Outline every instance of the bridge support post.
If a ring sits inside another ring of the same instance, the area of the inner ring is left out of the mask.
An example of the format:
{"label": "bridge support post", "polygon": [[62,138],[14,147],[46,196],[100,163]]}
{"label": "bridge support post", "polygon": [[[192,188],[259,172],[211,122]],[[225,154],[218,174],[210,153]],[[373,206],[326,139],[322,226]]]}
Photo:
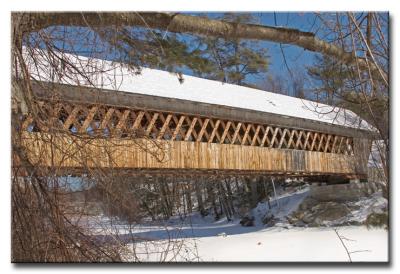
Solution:
{"label": "bridge support post", "polygon": [[272,187],[273,185],[274,196],[276,203],[279,209],[279,206],[280,208],[279,202],[277,198],[276,190],[275,186],[274,177],[271,177]]}

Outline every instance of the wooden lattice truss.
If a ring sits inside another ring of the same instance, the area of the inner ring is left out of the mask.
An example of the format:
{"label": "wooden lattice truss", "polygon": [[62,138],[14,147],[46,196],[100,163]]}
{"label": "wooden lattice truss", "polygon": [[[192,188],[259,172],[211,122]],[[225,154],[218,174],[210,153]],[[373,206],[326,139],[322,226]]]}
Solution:
{"label": "wooden lattice truss", "polygon": [[291,149],[353,155],[353,139],[349,137],[323,133],[319,132],[268,125],[239,121],[226,120],[210,117],[203,117],[189,114],[165,112],[141,109],[136,109],[103,105],[93,105],[64,102],[38,101],[41,111],[39,118],[34,119],[30,116],[23,118],[22,128],[29,131],[57,132],[62,131],[72,134],[80,134],[100,138],[148,138],[160,140],[199,142],[240,145],[245,146],[256,146],[283,149]]}

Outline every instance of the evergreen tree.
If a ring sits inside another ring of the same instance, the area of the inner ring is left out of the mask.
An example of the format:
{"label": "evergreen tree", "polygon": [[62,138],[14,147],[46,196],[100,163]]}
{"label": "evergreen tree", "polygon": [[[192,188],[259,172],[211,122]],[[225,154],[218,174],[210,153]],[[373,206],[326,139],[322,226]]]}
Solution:
{"label": "evergreen tree", "polygon": [[[198,43],[198,47],[202,52],[202,56],[209,60],[208,66],[208,71],[198,69],[194,69],[195,74],[210,79],[241,85],[249,85],[248,80],[248,76],[260,75],[266,73],[268,69],[268,58],[267,49],[261,45],[259,41],[254,41],[246,40],[235,37],[199,37],[194,41]],[[252,14],[242,13],[227,13],[218,19],[236,23],[255,23],[256,19]]]}
{"label": "evergreen tree", "polygon": [[[314,65],[307,68],[308,73],[311,78],[315,80],[315,86],[313,90],[315,99],[324,103],[349,109],[356,113],[371,124],[378,128],[384,139],[388,139],[388,125],[389,101],[388,90],[384,88],[362,85],[369,80],[367,74],[363,75],[366,80],[360,81],[357,76],[355,70],[348,67],[337,62],[331,58],[324,56],[322,57],[316,57]],[[375,91],[379,88],[379,92]]]}

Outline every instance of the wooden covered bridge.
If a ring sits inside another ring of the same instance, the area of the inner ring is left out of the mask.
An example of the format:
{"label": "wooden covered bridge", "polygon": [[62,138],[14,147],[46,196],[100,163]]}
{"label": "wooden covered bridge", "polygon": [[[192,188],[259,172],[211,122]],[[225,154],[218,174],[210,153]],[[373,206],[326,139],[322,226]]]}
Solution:
{"label": "wooden covered bridge", "polygon": [[87,71],[98,68],[90,81],[79,75],[73,78],[51,72],[51,66],[43,59],[27,59],[33,81],[33,93],[41,115],[34,119],[28,115],[23,118],[23,142],[31,163],[36,166],[57,167],[60,172],[77,172],[84,167],[122,170],[131,172],[184,173],[258,174],[280,176],[339,176],[347,178],[365,178],[367,174],[367,165],[371,142],[376,134],[367,123],[350,111],[337,109],[309,101],[249,88],[183,75],[143,68],[139,75],[121,64],[64,54],[64,58],[68,58]]}

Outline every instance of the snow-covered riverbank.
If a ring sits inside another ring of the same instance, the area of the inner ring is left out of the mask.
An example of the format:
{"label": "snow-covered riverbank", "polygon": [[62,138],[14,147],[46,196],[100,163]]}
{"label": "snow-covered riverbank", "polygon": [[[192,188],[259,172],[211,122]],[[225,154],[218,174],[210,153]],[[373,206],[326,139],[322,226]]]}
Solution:
{"label": "snow-covered riverbank", "polygon": [[[229,222],[225,217],[215,221],[213,214],[203,217],[198,213],[191,214],[185,218],[181,216],[174,216],[168,220],[155,222],[150,221],[130,227],[125,223],[115,221],[100,215],[96,222],[92,218],[90,226],[97,238],[102,241],[108,241],[116,239],[126,244],[127,250],[124,260],[128,261],[161,262],[159,261],[222,262],[234,261],[239,262],[350,262],[388,262],[388,231],[382,228],[376,229],[368,229],[365,225],[361,225],[371,212],[381,212],[387,205],[387,200],[383,198],[380,191],[357,201],[342,203],[352,208],[337,220],[324,222],[322,226],[312,227],[307,224],[297,226],[288,221],[287,216],[296,211],[309,195],[309,188],[303,188],[292,192],[286,192],[271,201],[271,209],[266,202],[259,203],[257,207],[252,210],[251,215],[255,217],[254,226],[244,227],[240,225],[240,217]],[[267,213],[274,216],[273,226],[269,222],[266,226],[263,221]],[[360,225],[345,225],[352,221]]]}
{"label": "snow-covered riverbank", "polygon": [[[350,261],[346,251],[332,228],[301,228],[283,229],[279,228],[277,229],[268,229],[242,234],[223,237],[219,236],[215,237],[200,238],[197,244],[199,256],[204,261],[248,261],[271,262],[275,261],[312,262],[322,261],[329,262],[338,261],[345,262]],[[338,233],[343,237],[347,239],[344,242],[349,251],[352,261],[368,261],[383,262],[388,260],[388,235],[387,231],[381,229],[375,230],[368,230],[364,227],[340,227]]]}
{"label": "snow-covered riverbank", "polygon": [[[230,234],[221,232],[214,236],[202,236],[194,238],[180,238],[180,241],[171,242],[165,239],[160,241],[139,243],[134,245],[129,243],[129,248],[135,247],[138,257],[142,261],[188,261],[211,262],[226,262],[230,261],[243,262],[350,262],[349,256],[333,228],[296,228],[286,229],[282,228],[252,229],[246,233],[240,232],[232,235],[233,227],[224,227]],[[355,262],[388,262],[388,231],[381,229],[368,229],[362,226],[337,227],[338,232],[350,254],[351,260]],[[222,231],[221,227],[216,228],[208,227],[209,231]],[[128,261],[133,258],[126,257]],[[195,228],[194,233],[199,230]]]}

